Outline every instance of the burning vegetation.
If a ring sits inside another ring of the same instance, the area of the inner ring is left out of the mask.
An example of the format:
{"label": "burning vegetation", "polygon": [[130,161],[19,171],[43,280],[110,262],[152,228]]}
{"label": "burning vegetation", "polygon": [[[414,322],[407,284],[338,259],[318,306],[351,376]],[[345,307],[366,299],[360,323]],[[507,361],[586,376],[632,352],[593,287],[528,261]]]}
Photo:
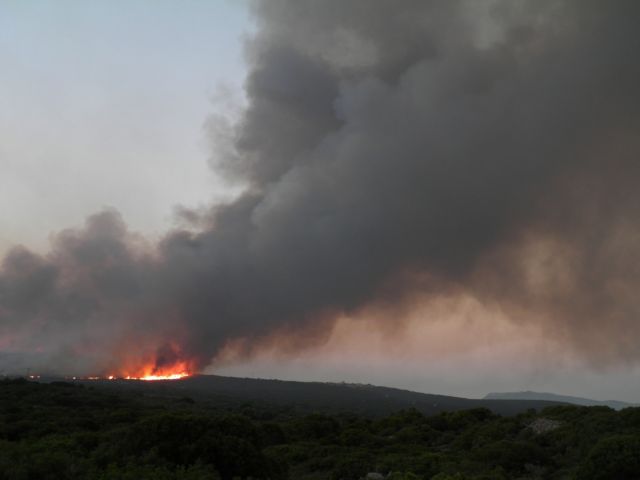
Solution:
{"label": "burning vegetation", "polygon": [[159,348],[152,354],[142,359],[137,356],[134,358],[129,358],[124,354],[122,364],[112,368],[108,371],[101,375],[84,377],[89,380],[139,380],[146,381],[169,380],[175,380],[187,377],[191,375],[196,371],[195,362],[187,358],[177,344],[171,343],[166,343]]}
{"label": "burning vegetation", "polygon": [[[89,376],[84,379],[91,380],[138,380],[147,381],[170,380],[176,380],[190,376],[191,374],[185,371],[180,371],[178,372],[158,374],[153,374],[138,376],[131,376],[129,375],[122,377],[114,375],[102,376]],[[82,378],[80,377],[73,377],[73,379]]]}

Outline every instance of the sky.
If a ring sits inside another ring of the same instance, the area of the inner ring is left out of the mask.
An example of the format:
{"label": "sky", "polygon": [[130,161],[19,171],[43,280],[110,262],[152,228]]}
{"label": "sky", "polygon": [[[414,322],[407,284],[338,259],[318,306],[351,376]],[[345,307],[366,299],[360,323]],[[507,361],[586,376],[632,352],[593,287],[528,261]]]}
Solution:
{"label": "sky", "polygon": [[18,242],[44,252],[51,232],[81,224],[87,216],[105,207],[117,208],[132,228],[152,237],[160,235],[173,224],[173,207],[178,204],[193,206],[226,196],[229,189],[207,165],[210,152],[204,130],[205,121],[214,110],[228,108],[227,102],[242,102],[242,87],[245,71],[242,52],[242,38],[252,28],[244,2],[187,0],[177,8],[175,2],[138,0],[109,2],[69,0],[56,1],[38,0],[29,2],[5,0],[0,1],[0,135],[0,224],[0,254]]}
{"label": "sky", "polygon": [[258,377],[372,383],[435,393],[479,397],[491,391],[534,390],[638,402],[640,287],[639,167],[640,35],[633,20],[640,14],[638,2],[463,0],[323,0],[184,1],[18,1],[0,0],[0,303],[0,371],[45,371],[62,374],[136,376],[187,371]]}

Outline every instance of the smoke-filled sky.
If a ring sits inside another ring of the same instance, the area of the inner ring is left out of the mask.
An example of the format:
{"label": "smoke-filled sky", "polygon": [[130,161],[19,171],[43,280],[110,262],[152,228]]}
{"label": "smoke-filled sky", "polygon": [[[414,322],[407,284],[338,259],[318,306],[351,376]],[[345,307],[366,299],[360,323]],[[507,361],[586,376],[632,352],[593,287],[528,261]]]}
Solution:
{"label": "smoke-filled sky", "polygon": [[4,260],[0,272],[0,347],[10,368],[48,368],[60,373],[132,375],[150,361],[157,369],[180,362],[194,371],[286,378],[369,382],[440,393],[479,396],[490,390],[533,389],[640,401],[636,383],[640,354],[640,192],[640,116],[639,3],[634,0],[605,1],[587,0],[349,0],[265,0],[244,3],[70,2],[0,2],[0,58],[9,74],[0,78],[1,123],[2,208]]}

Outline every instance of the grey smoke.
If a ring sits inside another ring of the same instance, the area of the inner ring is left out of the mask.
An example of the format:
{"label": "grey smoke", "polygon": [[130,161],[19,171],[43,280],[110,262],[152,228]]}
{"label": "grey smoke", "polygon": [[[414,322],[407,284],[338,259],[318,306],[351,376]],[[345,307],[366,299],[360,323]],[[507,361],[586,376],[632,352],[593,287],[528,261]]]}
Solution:
{"label": "grey smoke", "polygon": [[[640,261],[640,166],[640,57],[640,3],[633,1],[558,0],[550,1],[270,0],[253,3],[258,29],[246,45],[250,72],[245,84],[249,104],[238,122],[230,126],[211,120],[211,134],[221,153],[211,162],[231,180],[246,184],[246,191],[233,203],[213,207],[204,215],[183,211],[184,218],[199,219],[200,228],[170,231],[158,245],[150,246],[128,230],[116,212],[106,211],[91,217],[83,229],[66,231],[55,237],[51,252],[43,257],[18,247],[5,258],[0,275],[0,332],[13,348],[50,352],[60,370],[83,359],[83,369],[107,368],[124,341],[165,350],[167,337],[203,368],[230,338],[258,339],[279,330],[299,332],[304,341],[321,341],[334,316],[380,302],[402,304],[412,294],[470,293],[513,314],[514,321],[534,321],[597,363],[638,360]],[[538,244],[546,247],[544,258],[536,264],[528,255]]]}

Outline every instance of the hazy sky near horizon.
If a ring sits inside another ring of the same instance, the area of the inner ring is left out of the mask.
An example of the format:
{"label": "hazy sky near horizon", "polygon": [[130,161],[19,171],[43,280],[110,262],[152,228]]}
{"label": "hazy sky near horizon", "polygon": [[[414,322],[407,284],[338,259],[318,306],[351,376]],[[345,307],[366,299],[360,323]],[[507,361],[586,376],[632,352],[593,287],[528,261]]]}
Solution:
{"label": "hazy sky near horizon", "polygon": [[[509,0],[184,0],[0,0],[0,259],[0,370],[39,363],[60,372],[135,374],[143,366],[155,369],[167,356],[197,371],[245,376],[374,383],[429,392],[477,397],[492,391],[535,389],[602,399],[640,400],[639,312],[640,250],[638,139],[640,92],[639,34],[633,21],[640,3]],[[181,224],[174,212],[183,205]]]}
{"label": "hazy sky near horizon", "polygon": [[153,238],[165,232],[172,224],[172,208],[178,204],[193,207],[224,196],[227,189],[206,163],[211,154],[203,126],[209,114],[226,107],[225,102],[241,102],[245,69],[242,50],[243,37],[251,28],[245,1],[230,0],[173,2],[168,0],[100,1],[60,0],[0,0],[0,211],[0,255],[17,243],[45,252],[50,233],[82,224],[87,216],[108,206],[118,209],[131,228]]}

